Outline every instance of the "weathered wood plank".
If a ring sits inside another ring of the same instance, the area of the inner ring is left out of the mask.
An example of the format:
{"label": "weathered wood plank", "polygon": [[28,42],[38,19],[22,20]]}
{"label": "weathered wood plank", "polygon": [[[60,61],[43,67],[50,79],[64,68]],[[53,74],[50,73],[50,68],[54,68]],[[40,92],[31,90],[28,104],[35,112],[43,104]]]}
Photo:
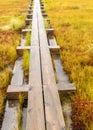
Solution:
{"label": "weathered wood plank", "polygon": [[31,24],[32,20],[33,19],[26,19],[25,21],[26,25],[27,25]]}
{"label": "weathered wood plank", "polygon": [[22,85],[23,83],[23,73],[22,64],[22,60],[20,59],[16,61],[15,64],[13,72],[13,75],[11,81],[11,85]]}
{"label": "weathered wood plank", "polygon": [[[31,42],[32,47],[34,45],[39,46],[38,32],[38,27],[37,14],[36,3],[34,6],[33,16],[32,25],[32,29]],[[33,1],[35,2],[37,0]]]}
{"label": "weathered wood plank", "polygon": [[41,9],[42,13],[46,13],[46,12],[43,8],[42,11]]}
{"label": "weathered wood plank", "polygon": [[31,46],[17,46],[16,51],[17,49],[17,53],[19,56],[23,56],[24,49],[25,50],[30,50],[31,48]]}
{"label": "weathered wood plank", "polygon": [[33,30],[31,29],[22,29],[22,33],[25,34],[23,33],[31,32]]}
{"label": "weathered wood plank", "polygon": [[31,19],[32,18],[32,14],[27,14],[27,19]]}
{"label": "weathered wood plank", "polygon": [[42,89],[41,78],[41,73],[40,62],[39,47],[37,46],[32,46],[31,49],[30,62],[31,60],[30,65],[29,81],[30,86],[31,86],[28,93],[28,105],[27,120],[27,130],[45,130],[45,123],[44,116],[43,101]]}
{"label": "weathered wood plank", "polygon": [[6,107],[4,117],[2,126],[1,130],[18,130],[18,113],[19,105],[17,102],[15,106],[14,107],[15,102],[14,101],[10,104],[12,105],[10,107],[8,102],[7,100]]}
{"label": "weathered wood plank", "polygon": [[76,89],[73,83],[72,83],[61,82],[57,84],[57,87],[58,91],[69,92],[75,92],[76,90]]}
{"label": "weathered wood plank", "polygon": [[[54,29],[53,28],[50,28],[46,29],[47,34],[49,35],[53,35],[54,33]],[[32,32],[32,29],[22,29],[22,33],[25,34],[28,32]],[[29,18],[28,21],[29,23]],[[32,19],[31,20],[32,22]]]}
{"label": "weathered wood plank", "polygon": [[[39,29],[40,45],[41,57],[42,73],[43,86],[44,92],[45,111],[46,119],[46,129],[49,130],[65,130],[65,125],[63,117],[62,110],[59,97],[57,89],[56,84],[54,77],[53,69],[50,55],[46,33],[44,26],[43,20],[40,7],[40,2],[41,1],[37,0],[38,12]],[[45,59],[43,55],[45,55],[46,58]]]}
{"label": "weathered wood plank", "polygon": [[45,106],[46,120],[46,124],[47,130],[66,130],[64,120],[62,113],[62,109],[60,103],[59,96],[56,89],[56,85],[52,84],[54,85],[46,85],[42,86],[44,87]]}
{"label": "weathered wood plank", "polygon": [[[31,46],[17,46],[16,50],[17,48],[17,54],[22,56],[23,55],[23,51],[26,50],[30,50],[31,48]],[[50,50],[51,53],[55,54],[59,54],[60,46],[48,46]],[[47,55],[43,56],[46,57],[46,56]]]}
{"label": "weathered wood plank", "polygon": [[15,49],[20,50],[26,50],[24,49],[30,50],[31,48],[31,46],[17,46],[17,48]]}
{"label": "weathered wood plank", "polygon": [[24,85],[16,86],[18,85],[14,86],[16,85],[12,86],[14,85],[9,85],[7,91],[7,99],[19,99],[19,94],[22,93],[23,94],[25,99],[28,99],[28,95],[29,85]]}
{"label": "weathered wood plank", "polygon": [[29,6],[28,9],[32,9],[33,7],[34,6]]}
{"label": "weathered wood plank", "polygon": [[71,91],[71,92],[76,90],[75,86],[73,85],[75,84],[70,83],[69,79],[67,75],[62,66],[62,62],[59,55],[57,56],[56,54],[54,57],[54,61],[56,72],[58,79],[57,89],[60,91]]}
{"label": "weathered wood plank", "polygon": [[48,37],[49,36],[54,35],[54,29],[52,28],[48,28],[50,29],[46,29]]}
{"label": "weathered wood plank", "polygon": [[36,0],[35,0],[34,7],[33,17],[32,24],[32,32],[31,43],[32,47],[31,45],[30,58],[30,62],[29,79],[29,84],[31,87],[29,88],[28,97],[28,103],[27,120],[27,125],[26,130],[45,130],[45,119],[44,115],[43,100],[42,90],[41,75],[40,59],[39,44],[38,30],[37,11],[36,4]]}
{"label": "weathered wood plank", "polygon": [[24,35],[21,39],[20,46],[24,46],[24,45],[26,41],[26,38],[25,40]]}
{"label": "weathered wood plank", "polygon": [[60,46],[56,45],[54,46],[49,46],[50,52],[54,54],[59,54],[60,52]]}
{"label": "weathered wood plank", "polygon": [[49,42],[50,46],[54,46],[57,45],[56,40],[55,38],[49,38]]}
{"label": "weathered wood plank", "polygon": [[45,13],[42,13],[43,18],[44,17],[45,17],[49,16]]}
{"label": "weathered wood plank", "polygon": [[28,13],[32,13],[32,9],[28,9]]}
{"label": "weathered wood plank", "polygon": [[42,6],[44,6],[44,3],[42,2],[39,4]]}
{"label": "weathered wood plank", "polygon": [[44,9],[44,7],[45,6],[41,5],[41,9]]}

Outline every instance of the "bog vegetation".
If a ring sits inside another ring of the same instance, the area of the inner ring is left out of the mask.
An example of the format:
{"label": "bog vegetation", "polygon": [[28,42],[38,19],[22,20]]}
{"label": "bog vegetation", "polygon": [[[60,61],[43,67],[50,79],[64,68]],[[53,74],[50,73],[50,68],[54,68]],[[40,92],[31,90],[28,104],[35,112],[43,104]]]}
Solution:
{"label": "bog vegetation", "polygon": [[82,0],[44,0],[46,9],[50,19],[51,23],[55,30],[55,35],[57,39],[58,44],[61,46],[61,50],[60,54],[63,62],[64,69],[67,73],[69,75],[70,81],[74,83],[77,88],[77,91],[72,101],[73,105],[72,108],[72,118],[73,122],[74,130],[93,130],[93,2],[92,0],[88,1]]}
{"label": "bog vegetation", "polygon": [[21,29],[24,25],[24,20],[26,16],[26,10],[29,2],[28,0],[24,1],[26,0],[3,0],[5,1],[0,0],[0,117],[2,116],[3,112],[4,103],[6,96],[6,91],[8,84],[9,84],[12,73],[13,66],[15,62],[16,58],[16,46],[19,45],[20,39],[20,31]]}
{"label": "bog vegetation", "polygon": [[[74,83],[77,88],[77,91],[75,95],[72,99],[72,118],[73,122],[74,130],[93,130],[93,1],[77,0],[43,0],[45,2],[45,6],[48,14],[51,21],[51,23],[55,30],[55,35],[57,39],[58,44],[62,47],[61,48],[60,54],[63,62],[64,69],[67,73],[69,75],[70,81]],[[24,25],[24,21],[26,14],[25,14],[29,1],[27,0],[3,0],[5,1],[0,0],[0,116],[2,115],[3,111],[4,103],[6,96],[6,91],[8,84],[9,84],[12,73],[12,69],[16,58],[16,46],[19,44],[20,40],[20,31],[21,29]],[[24,51],[23,66],[25,72],[25,76],[28,72],[28,69],[29,63],[27,62],[29,58],[29,53],[26,49],[26,51]],[[24,45],[28,45],[30,44],[29,40],[30,38],[29,32],[26,37],[27,41]],[[22,116],[19,116],[19,121],[21,117]],[[45,23],[47,29],[47,23]],[[19,115],[21,115],[21,112],[19,112]]]}

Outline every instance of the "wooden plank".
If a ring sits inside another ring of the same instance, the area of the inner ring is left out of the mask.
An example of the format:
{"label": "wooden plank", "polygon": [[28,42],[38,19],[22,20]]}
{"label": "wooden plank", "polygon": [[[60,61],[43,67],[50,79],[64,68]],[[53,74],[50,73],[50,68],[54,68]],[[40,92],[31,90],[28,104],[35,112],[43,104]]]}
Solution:
{"label": "wooden plank", "polygon": [[38,46],[32,46],[31,48],[31,52],[30,59],[31,57],[30,68],[29,79],[29,83],[31,87],[29,90],[28,95],[28,105],[27,120],[27,130],[45,130],[45,123],[44,116],[43,101],[42,89],[41,80],[41,72],[40,63],[39,48]]}
{"label": "wooden plank", "polygon": [[28,7],[27,11],[32,11],[32,7],[30,10]]}
{"label": "wooden plank", "polygon": [[76,89],[73,83],[72,83],[61,82],[57,84],[57,87],[58,91],[71,92],[75,92],[76,90]]}
{"label": "wooden plank", "polygon": [[[31,46],[17,46],[16,50],[17,48],[17,54],[19,55],[23,55],[23,50],[30,50],[31,48]],[[55,54],[59,54],[60,46],[48,46],[50,50],[50,52]],[[45,57],[45,56],[44,55],[44,57]]]}
{"label": "wooden plank", "polygon": [[57,45],[55,37],[51,38],[49,38],[49,42],[50,46],[54,46]]}
{"label": "wooden plank", "polygon": [[28,95],[29,85],[24,85],[16,86],[18,85],[14,86],[16,85],[12,86],[14,85],[9,85],[7,91],[7,99],[19,99],[19,94],[22,93],[23,94],[25,99],[28,99]]}
{"label": "wooden plank", "polygon": [[22,85],[23,83],[23,73],[22,64],[22,60],[20,59],[16,61],[15,64],[13,72],[13,75],[11,81],[11,85]]}
{"label": "wooden plank", "polygon": [[29,7],[32,6],[32,1],[29,5]]}
{"label": "wooden plank", "polygon": [[49,29],[46,29],[48,37],[49,36],[54,35],[54,29],[52,28],[48,28]]}
{"label": "wooden plank", "polygon": [[63,68],[62,63],[62,62],[59,55],[57,56],[58,55],[54,55],[54,62],[56,71],[58,78],[59,82],[63,82],[68,83],[70,82],[68,77],[66,73]]}
{"label": "wooden plank", "polygon": [[56,85],[52,84],[54,85],[50,84],[52,85],[45,85],[43,86],[44,88],[45,106],[46,120],[46,124],[47,130],[66,130],[65,126],[64,119],[62,112],[62,109],[60,103],[59,96],[56,89]]}
{"label": "wooden plank", "polygon": [[49,16],[45,13],[42,13],[43,18],[44,17],[45,17]]}
{"label": "wooden plank", "polygon": [[32,18],[32,14],[27,14],[27,19],[31,19]]}
{"label": "wooden plank", "polygon": [[[34,6],[33,16],[32,23],[32,30],[31,41],[31,45],[34,46],[34,45],[39,46],[38,32],[38,27],[37,14],[36,3]],[[35,1],[36,1],[37,0],[35,0]]]}
{"label": "wooden plank", "polygon": [[43,6],[44,6],[44,3],[42,1],[40,5]]}
{"label": "wooden plank", "polygon": [[32,13],[32,9],[28,9],[28,13]]}
{"label": "wooden plank", "polygon": [[42,11],[41,9],[42,13],[46,13],[46,12],[43,8]]}
{"label": "wooden plank", "polygon": [[[42,73],[43,86],[44,92],[45,111],[46,121],[46,129],[49,130],[65,130],[65,125],[63,116],[62,111],[62,110],[59,97],[57,89],[56,84],[54,77],[53,69],[51,60],[50,53],[49,51],[47,38],[45,30],[42,16],[40,6],[40,2],[41,1],[37,0],[38,13],[39,29],[40,45],[41,57]],[[46,58],[44,60],[44,56],[43,56],[44,54]]]}
{"label": "wooden plank", "polygon": [[30,50],[31,48],[31,46],[17,46],[17,48],[15,49],[20,50],[26,50],[24,49]]}
{"label": "wooden plank", "polygon": [[31,44],[32,46],[31,45],[30,58],[30,62],[29,79],[29,84],[31,87],[29,88],[28,97],[28,102],[27,119],[27,123],[26,130],[45,130],[45,119],[44,114],[43,101],[42,88],[41,79],[41,75],[40,58],[39,45],[38,28],[37,19],[37,15],[36,0],[35,0],[34,7],[33,15],[32,26]]}
{"label": "wooden plank", "polygon": [[49,46],[50,52],[54,54],[59,54],[60,52],[60,46],[56,45],[54,46]]}
{"label": "wooden plank", "polygon": [[43,7],[42,4],[40,8],[43,9],[44,9],[44,5]]}
{"label": "wooden plank", "polygon": [[30,56],[30,64],[29,77],[29,84],[31,84],[31,86],[35,84],[36,83],[38,83],[38,85],[41,85],[41,75],[40,62],[39,48],[39,46],[31,46],[31,50],[30,53],[31,51]]}
{"label": "wooden plank", "polygon": [[[53,28],[50,28],[46,29],[47,34],[49,35],[53,35],[54,33],[54,29]],[[24,35],[28,32],[32,32],[32,29],[22,29],[22,32]],[[54,42],[52,38],[50,42],[53,41]],[[28,18],[27,21],[30,21]],[[32,22],[32,19],[31,20]],[[50,39],[49,38],[49,40],[50,40]]]}
{"label": "wooden plank", "polygon": [[22,33],[27,32],[31,32],[33,30],[31,29],[25,28],[27,29],[22,29]]}
{"label": "wooden plank", "polygon": [[24,45],[26,41],[26,38],[25,40],[24,35],[21,39],[20,46],[24,46]]}
{"label": "wooden plank", "polygon": [[54,61],[56,72],[58,78],[58,82],[57,89],[60,91],[71,91],[71,92],[76,90],[75,86],[73,85],[75,84],[70,83],[68,76],[64,70],[62,64],[62,62],[59,55],[55,55],[54,57]]}
{"label": "wooden plank", "polygon": [[26,19],[25,21],[26,25],[27,25],[31,24],[32,20],[33,19]]}
{"label": "wooden plank", "polygon": [[18,115],[19,105],[17,102],[15,106],[15,102],[13,102],[15,101],[11,102],[11,106],[9,106],[9,102],[7,100],[6,104],[4,117],[2,126],[1,130],[18,130]]}
{"label": "wooden plank", "polygon": [[16,51],[17,49],[17,53],[19,56],[23,56],[24,49],[25,50],[30,50],[31,48],[31,46],[17,46]]}
{"label": "wooden plank", "polygon": [[34,6],[29,6],[28,9],[32,9],[33,7]]}

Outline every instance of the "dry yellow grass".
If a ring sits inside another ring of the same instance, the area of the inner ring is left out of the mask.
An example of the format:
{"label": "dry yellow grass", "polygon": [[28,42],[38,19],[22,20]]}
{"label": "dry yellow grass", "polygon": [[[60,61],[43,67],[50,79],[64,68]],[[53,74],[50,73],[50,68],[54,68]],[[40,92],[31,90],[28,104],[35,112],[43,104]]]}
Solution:
{"label": "dry yellow grass", "polygon": [[24,19],[27,8],[29,1],[30,0],[19,0],[21,1],[17,0],[3,0],[5,1],[0,0],[0,26],[3,25],[8,25],[11,20],[13,17],[17,17],[23,19]]}
{"label": "dry yellow grass", "polygon": [[[59,0],[43,0],[45,3],[45,7],[49,16],[51,23],[55,30],[55,34],[57,39],[58,44],[61,46],[61,52],[60,52],[63,63],[64,68],[65,70],[68,74],[71,81],[75,84],[77,88],[77,91],[74,102],[74,113],[75,115],[75,111],[77,115],[73,116],[76,122],[74,122],[75,130],[83,129],[84,130],[92,130],[93,128],[92,124],[93,122],[93,115],[88,121],[86,115],[87,113],[89,117],[91,117],[92,111],[86,108],[87,109],[82,108],[82,111],[81,109],[82,103],[84,107],[83,99],[86,105],[86,103],[88,103],[87,107],[93,107],[93,2],[92,0],[88,1],[82,0],[63,0],[65,1]],[[81,105],[79,108],[79,102],[78,97],[80,97],[81,101]],[[87,110],[89,110],[88,114]],[[80,123],[80,127],[79,129],[79,125]],[[78,127],[77,129],[75,128]]]}
{"label": "dry yellow grass", "polygon": [[29,0],[3,0],[5,1],[0,0],[0,117],[3,112],[4,100],[5,102],[6,94],[6,90],[8,85],[10,81],[11,74],[12,74],[8,68],[9,68],[9,66],[13,67],[14,62],[16,58],[16,46],[19,44],[20,40],[20,31],[16,31],[19,30],[20,30],[23,25],[24,27],[24,20],[26,16],[26,11],[28,6]]}

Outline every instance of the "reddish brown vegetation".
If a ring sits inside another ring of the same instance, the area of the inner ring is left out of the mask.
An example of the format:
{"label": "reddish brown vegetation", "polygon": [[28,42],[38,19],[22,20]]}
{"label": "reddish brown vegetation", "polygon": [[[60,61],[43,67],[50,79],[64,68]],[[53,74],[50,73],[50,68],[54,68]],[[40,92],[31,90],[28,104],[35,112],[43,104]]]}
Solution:
{"label": "reddish brown vegetation", "polygon": [[89,127],[91,122],[92,124],[93,120],[93,102],[91,102],[88,100],[86,100],[82,99],[80,95],[78,96],[76,96],[73,101],[72,114],[73,126],[74,128],[72,129],[77,130],[90,130]]}

